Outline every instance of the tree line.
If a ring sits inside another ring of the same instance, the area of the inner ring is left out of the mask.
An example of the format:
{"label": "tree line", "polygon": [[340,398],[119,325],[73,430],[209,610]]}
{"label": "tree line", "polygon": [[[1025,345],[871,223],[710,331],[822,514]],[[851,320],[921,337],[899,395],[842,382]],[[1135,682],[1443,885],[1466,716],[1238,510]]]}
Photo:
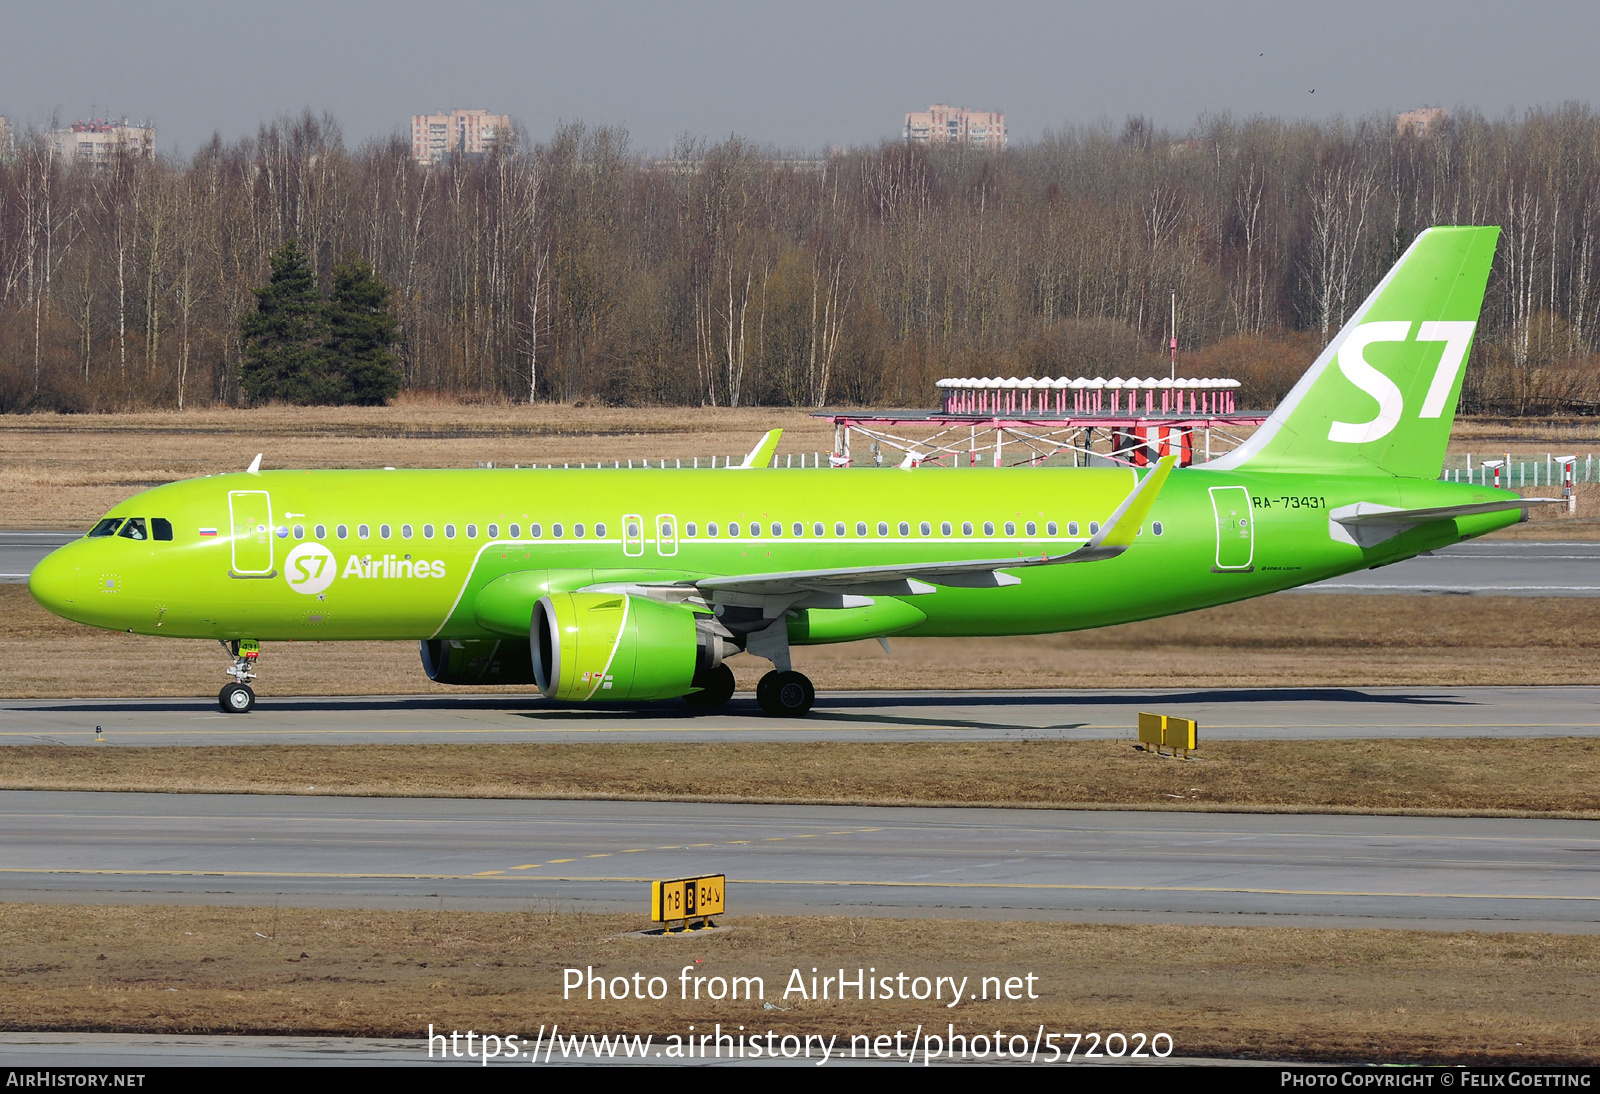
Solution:
{"label": "tree line", "polygon": [[1508,414],[1592,412],[1600,402],[1600,121],[1586,104],[1497,119],[1459,110],[1431,134],[1397,133],[1392,116],[1323,123],[1215,116],[1177,133],[1142,120],[1062,131],[1000,153],[892,143],[798,160],[740,139],[683,139],[664,160],[636,156],[621,129],[567,124],[542,143],[513,139],[488,156],[419,167],[400,137],[347,148],[335,119],[308,114],[267,123],[248,140],[213,140],[186,161],[121,156],[102,168],[62,160],[42,133],[24,134],[0,169],[0,410],[178,407],[296,397],[264,383],[249,326],[286,244],[304,256],[304,284],[331,305],[356,262],[388,289],[394,375],[401,389],[474,399],[701,405],[932,405],[936,378],[969,375],[1146,375],[1164,370],[1170,295],[1175,290],[1181,371],[1244,379],[1246,403],[1271,405],[1419,232],[1432,224],[1499,224],[1503,231],[1466,393],[1466,410]]}

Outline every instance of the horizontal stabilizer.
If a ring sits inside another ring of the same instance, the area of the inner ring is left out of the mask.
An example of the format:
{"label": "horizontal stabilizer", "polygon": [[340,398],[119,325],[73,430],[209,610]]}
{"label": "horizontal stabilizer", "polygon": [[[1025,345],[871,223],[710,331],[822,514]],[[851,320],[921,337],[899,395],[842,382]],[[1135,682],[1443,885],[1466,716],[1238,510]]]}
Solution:
{"label": "horizontal stabilizer", "polygon": [[1437,521],[1520,508],[1525,509],[1545,504],[1568,504],[1564,498],[1502,498],[1487,502],[1414,509],[1398,508],[1370,502],[1361,502],[1330,510],[1330,533],[1335,539],[1365,548],[1370,548],[1420,525]]}

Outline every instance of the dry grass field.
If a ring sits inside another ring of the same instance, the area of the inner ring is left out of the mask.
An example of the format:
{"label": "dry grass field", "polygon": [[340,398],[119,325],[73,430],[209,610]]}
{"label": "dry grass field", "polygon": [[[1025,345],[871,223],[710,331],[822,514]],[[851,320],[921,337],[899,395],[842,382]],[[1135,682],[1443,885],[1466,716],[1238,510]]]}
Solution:
{"label": "dry grass field", "polygon": [[124,747],[13,746],[0,749],[0,789],[786,803],[1090,808],[1507,815],[1600,819],[1600,740],[1515,739],[1203,742],[1198,763],[1138,752],[1130,741],[917,743],[471,744],[326,746]]}
{"label": "dry grass field", "polygon": [[[1389,1062],[1592,1063],[1600,1048],[1592,1003],[1600,992],[1600,936],[1058,924],[800,917],[726,918],[731,931],[676,939],[626,937],[644,918],[579,914],[541,903],[522,913],[330,911],[268,908],[0,905],[0,1027],[18,1030],[100,1030],[199,1033],[305,1033],[422,1038],[428,1028],[537,1036],[541,1024],[559,1023],[565,1034],[650,1034],[655,1043],[696,1030],[834,1036],[847,1051],[851,1036],[927,1032],[973,1035],[1110,1032],[1169,1033],[1177,1055]],[[1035,976],[1036,1000],[966,1000],[953,1009],[936,1002],[783,999],[792,969],[826,973],[870,967],[885,975],[966,977],[973,992],[984,976]],[[597,976],[662,976],[671,988],[662,1001],[562,999],[563,969],[592,967]],[[678,999],[679,970],[689,964],[697,977],[760,976],[766,999],[715,1002]]]}

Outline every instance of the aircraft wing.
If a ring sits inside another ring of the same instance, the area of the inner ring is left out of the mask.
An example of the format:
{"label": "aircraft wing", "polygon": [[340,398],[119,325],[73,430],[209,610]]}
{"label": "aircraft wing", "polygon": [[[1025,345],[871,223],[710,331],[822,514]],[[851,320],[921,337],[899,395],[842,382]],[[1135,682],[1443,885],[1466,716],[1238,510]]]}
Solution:
{"label": "aircraft wing", "polygon": [[1167,456],[1139,482],[1095,535],[1075,550],[1057,555],[1043,554],[1003,558],[775,572],[690,579],[674,583],[680,587],[692,586],[702,595],[787,596],[818,592],[869,595],[913,595],[935,591],[933,586],[976,588],[1011,586],[1020,583],[1020,578],[1002,571],[1042,566],[1101,561],[1116,557],[1131,545],[1171,471],[1177,457]]}

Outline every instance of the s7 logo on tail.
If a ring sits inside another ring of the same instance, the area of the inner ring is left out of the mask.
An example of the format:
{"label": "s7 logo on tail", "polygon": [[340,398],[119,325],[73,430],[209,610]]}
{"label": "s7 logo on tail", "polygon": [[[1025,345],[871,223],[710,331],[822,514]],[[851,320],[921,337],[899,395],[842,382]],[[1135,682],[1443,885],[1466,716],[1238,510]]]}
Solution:
{"label": "s7 logo on tail", "polygon": [[[1375,400],[1379,406],[1377,415],[1365,423],[1331,422],[1329,441],[1357,444],[1369,443],[1387,436],[1398,424],[1404,408],[1404,399],[1399,385],[1364,359],[1364,351],[1368,345],[1379,342],[1405,342],[1410,334],[1410,321],[1378,321],[1357,326],[1337,352],[1337,362],[1346,379]],[[1473,321],[1429,321],[1418,324],[1417,342],[1445,342],[1445,347],[1420,411],[1419,418],[1439,418],[1463,365],[1475,326]]]}

